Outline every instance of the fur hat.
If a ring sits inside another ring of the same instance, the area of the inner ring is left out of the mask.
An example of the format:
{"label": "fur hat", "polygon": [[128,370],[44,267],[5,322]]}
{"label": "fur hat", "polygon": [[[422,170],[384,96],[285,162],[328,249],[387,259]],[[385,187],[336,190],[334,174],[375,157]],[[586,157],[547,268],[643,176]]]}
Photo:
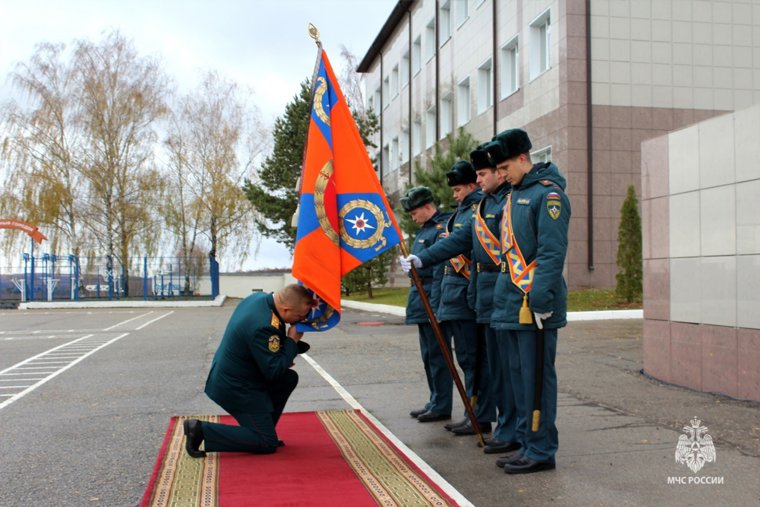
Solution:
{"label": "fur hat", "polygon": [[452,187],[458,185],[475,184],[477,177],[473,165],[469,162],[464,160],[460,160],[453,165],[450,171],[446,174],[448,186]]}
{"label": "fur hat", "polygon": [[431,190],[425,186],[411,187],[400,200],[402,207],[406,212],[410,212],[413,210],[433,201],[433,195]]}
{"label": "fur hat", "polygon": [[529,152],[532,147],[532,144],[527,134],[524,130],[515,128],[506,130],[496,135],[492,140],[500,143],[506,159],[510,159],[524,153]]}

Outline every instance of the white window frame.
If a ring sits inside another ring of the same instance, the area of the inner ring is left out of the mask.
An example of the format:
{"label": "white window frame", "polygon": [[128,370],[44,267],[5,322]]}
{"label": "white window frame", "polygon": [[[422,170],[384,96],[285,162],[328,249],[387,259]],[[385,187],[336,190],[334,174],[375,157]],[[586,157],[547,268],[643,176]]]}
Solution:
{"label": "white window frame", "polygon": [[441,47],[448,41],[452,34],[451,23],[451,11],[450,0],[444,0],[439,7],[439,20],[440,42]]}
{"label": "white window frame", "polygon": [[477,114],[481,114],[489,109],[493,104],[493,89],[492,62],[490,58],[478,67],[478,86],[477,109]]}
{"label": "white window frame", "polygon": [[400,165],[399,160],[400,160],[399,147],[399,137],[394,137],[391,142],[390,153],[390,167],[392,172],[398,171]]}
{"label": "white window frame", "polygon": [[421,70],[422,65],[422,46],[421,37],[419,34],[413,42],[412,53],[412,74],[415,75]]}
{"label": "white window frame", "polygon": [[426,110],[425,117],[425,149],[432,147],[436,141],[436,124],[437,120],[436,113],[436,107],[433,105]]}
{"label": "white window frame", "polygon": [[435,27],[435,20],[434,18],[430,20],[425,29],[425,36],[424,61],[427,62],[432,59],[436,52]]}
{"label": "white window frame", "polygon": [[520,77],[519,72],[519,44],[518,37],[516,36],[501,48],[501,63],[500,96],[503,99],[511,95],[519,90],[519,81]]}
{"label": "white window frame", "polygon": [[456,7],[455,11],[457,29],[461,27],[465,23],[469,17],[469,0],[456,0]]}
{"label": "white window frame", "polygon": [[382,152],[381,167],[381,175],[383,176],[389,174],[390,152],[390,147],[387,143],[383,148]]}
{"label": "white window frame", "polygon": [[409,60],[410,56],[409,51],[406,51],[402,57],[400,69],[400,88],[404,88],[409,82]]}
{"label": "white window frame", "polygon": [[551,13],[549,8],[536,17],[529,25],[530,33],[530,75],[531,81],[535,79],[550,69],[551,69]]}
{"label": "white window frame", "polygon": [[422,123],[420,117],[414,119],[412,123],[412,152],[415,157],[421,153],[422,145],[421,139],[422,127]]}
{"label": "white window frame", "polygon": [[441,98],[441,110],[440,119],[441,123],[440,128],[440,138],[443,139],[453,130],[453,98],[451,92]]}
{"label": "white window frame", "polygon": [[457,126],[460,127],[466,125],[470,120],[471,101],[470,94],[470,81],[469,76],[458,83],[457,88]]}
{"label": "white window frame", "polygon": [[390,103],[390,81],[389,76],[385,76],[383,80],[382,89],[383,105],[383,109],[387,108]]}
{"label": "white window frame", "polygon": [[391,97],[394,98],[399,95],[399,68],[398,64],[393,67],[391,74],[390,79],[390,83]]}
{"label": "white window frame", "polygon": [[375,112],[379,112],[382,111],[382,97],[381,88],[379,85],[376,90],[374,95],[375,97],[375,103],[376,109],[374,109]]}
{"label": "white window frame", "polygon": [[531,153],[531,162],[534,164],[545,162],[552,162],[552,149],[551,145],[550,145],[532,152]]}
{"label": "white window frame", "polygon": [[406,150],[408,146],[409,134],[409,127],[403,126],[401,130],[401,135],[399,139],[399,168],[404,163],[409,162],[409,155]]}

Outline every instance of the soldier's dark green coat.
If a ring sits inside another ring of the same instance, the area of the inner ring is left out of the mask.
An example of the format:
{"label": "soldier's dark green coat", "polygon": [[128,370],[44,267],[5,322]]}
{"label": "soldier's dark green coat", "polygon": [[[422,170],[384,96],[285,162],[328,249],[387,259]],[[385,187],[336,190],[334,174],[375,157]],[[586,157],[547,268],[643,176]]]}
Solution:
{"label": "soldier's dark green coat", "polygon": [[[550,318],[544,321],[544,327],[548,329],[560,328],[566,325],[567,286],[562,274],[568,243],[568,229],[571,211],[569,201],[564,191],[566,180],[556,165],[549,163],[534,164],[530,172],[526,174],[520,184],[513,187],[511,196],[512,224],[516,242],[527,263],[537,260],[532,287],[529,296],[529,306],[531,311],[539,313],[553,312]],[[492,326],[497,329],[530,330],[535,329],[535,324],[518,324],[519,312],[523,299],[523,292],[512,282],[508,270],[498,276],[494,291],[494,309],[491,320]],[[552,193],[557,197],[546,199]]]}
{"label": "soldier's dark green coat", "polygon": [[[459,229],[432,247],[417,255],[425,266],[431,266],[462,253],[471,252],[472,266],[472,283],[476,290],[468,289],[469,306],[475,309],[477,323],[489,323],[491,316],[493,291],[497,273],[493,272],[485,272],[477,273],[477,263],[494,264],[478,240],[472,224],[469,230]],[[501,214],[510,186],[505,183],[498,188],[493,194],[486,194],[482,196],[484,218],[489,228],[498,240]]]}
{"label": "soldier's dark green coat", "polygon": [[248,296],[239,303],[231,316],[220,344],[215,354],[205,387],[206,395],[230,412],[271,412],[273,408],[271,397],[267,391],[268,385],[275,383],[289,370],[298,351],[295,341],[286,337],[286,324],[276,312],[273,295],[266,293],[255,293]]}
{"label": "soldier's dark green coat", "polygon": [[[438,241],[445,232],[445,225],[451,214],[438,211],[417,230],[409,253],[417,256]],[[443,265],[424,266],[417,271],[423,282],[423,287],[427,294],[433,311],[438,307],[440,300],[440,284],[443,273]],[[413,283],[409,291],[406,309],[406,324],[430,323],[416,287]]]}
{"label": "soldier's dark green coat", "polygon": [[[444,264],[444,270],[452,274],[444,274],[441,283],[440,303],[436,313],[439,321],[468,320],[475,320],[474,305],[470,306],[469,290],[470,280],[459,274],[453,274],[454,268],[447,260]],[[476,189],[469,193],[459,205],[447,224],[450,229],[450,236],[461,231],[467,232],[471,230],[474,211],[483,196],[482,190]],[[471,258],[472,252],[469,250],[462,252],[467,258]],[[467,269],[471,270],[472,266],[468,264]],[[443,244],[444,240],[438,243]]]}

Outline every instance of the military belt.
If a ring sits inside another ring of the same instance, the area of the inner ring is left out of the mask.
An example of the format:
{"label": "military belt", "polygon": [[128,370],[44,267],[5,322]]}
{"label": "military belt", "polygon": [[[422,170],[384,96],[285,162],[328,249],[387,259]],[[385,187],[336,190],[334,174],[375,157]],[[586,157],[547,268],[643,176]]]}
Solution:
{"label": "military belt", "polygon": [[477,272],[497,272],[501,271],[501,264],[485,263],[477,263],[476,268]]}
{"label": "military belt", "polygon": [[447,276],[458,276],[465,277],[461,273],[456,271],[453,267],[449,266],[445,266],[444,269],[444,275]]}

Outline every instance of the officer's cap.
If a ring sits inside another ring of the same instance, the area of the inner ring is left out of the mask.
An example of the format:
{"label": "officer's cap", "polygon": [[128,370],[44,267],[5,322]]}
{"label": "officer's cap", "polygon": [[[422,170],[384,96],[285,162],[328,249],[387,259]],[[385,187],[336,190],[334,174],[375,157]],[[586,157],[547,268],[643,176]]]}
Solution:
{"label": "officer's cap", "polygon": [[458,185],[463,185],[475,183],[477,178],[477,175],[471,163],[464,160],[460,160],[453,165],[450,171],[446,174],[448,186],[452,187]]}
{"label": "officer's cap", "polygon": [[526,132],[521,129],[516,128],[506,130],[496,135],[492,140],[500,143],[504,152],[505,159],[510,159],[524,153],[529,152],[532,147],[532,144]]}
{"label": "officer's cap", "polygon": [[411,187],[400,200],[403,208],[406,212],[410,212],[413,210],[433,201],[433,195],[431,190],[425,186]]}

